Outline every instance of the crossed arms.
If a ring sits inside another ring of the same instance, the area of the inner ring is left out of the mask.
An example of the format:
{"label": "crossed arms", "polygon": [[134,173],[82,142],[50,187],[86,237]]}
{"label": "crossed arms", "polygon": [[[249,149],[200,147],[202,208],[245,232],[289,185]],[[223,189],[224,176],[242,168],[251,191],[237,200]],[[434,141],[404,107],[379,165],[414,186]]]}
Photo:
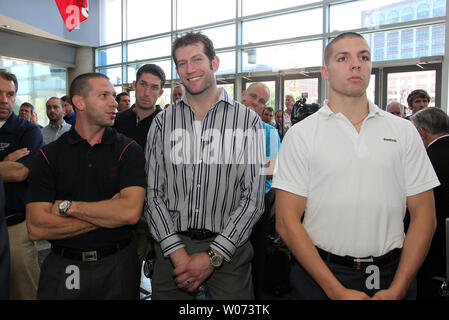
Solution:
{"label": "crossed arms", "polygon": [[47,202],[34,202],[28,203],[26,207],[27,225],[30,239],[34,241],[41,240],[51,240],[67,238],[91,231],[101,227],[108,228],[115,228],[126,225],[132,225],[137,223],[141,215],[145,193],[145,188],[137,186],[131,186],[123,189],[112,198],[96,202],[91,202],[73,201],[68,212],[68,217],[63,217],[59,215],[58,205],[63,200],[58,200],[53,203]]}

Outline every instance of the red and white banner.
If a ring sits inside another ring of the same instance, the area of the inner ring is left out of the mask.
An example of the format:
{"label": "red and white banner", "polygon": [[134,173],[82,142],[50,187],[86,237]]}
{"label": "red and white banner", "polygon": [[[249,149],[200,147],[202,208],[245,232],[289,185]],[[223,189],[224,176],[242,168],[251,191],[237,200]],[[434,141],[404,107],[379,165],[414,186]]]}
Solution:
{"label": "red and white banner", "polygon": [[80,23],[88,18],[88,0],[55,0],[61,15],[66,26],[69,32],[76,28]]}

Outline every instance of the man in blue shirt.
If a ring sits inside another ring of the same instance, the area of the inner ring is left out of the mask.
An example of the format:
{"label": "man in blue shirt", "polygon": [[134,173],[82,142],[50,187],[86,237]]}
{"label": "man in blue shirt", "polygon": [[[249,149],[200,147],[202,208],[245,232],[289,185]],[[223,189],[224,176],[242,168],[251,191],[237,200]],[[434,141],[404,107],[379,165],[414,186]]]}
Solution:
{"label": "man in blue shirt", "polygon": [[3,178],[6,199],[5,212],[9,235],[11,259],[11,299],[35,299],[36,295],[39,276],[39,269],[37,259],[37,250],[34,242],[29,240],[25,219],[25,201],[28,184],[27,180],[30,170],[31,163],[42,144],[42,137],[41,130],[33,123],[17,116],[12,110],[18,89],[17,78],[12,74],[0,68],[0,174]]}
{"label": "man in blue shirt", "polygon": [[[267,162],[265,186],[265,209],[263,214],[253,229],[250,239],[254,249],[254,256],[252,265],[253,273],[254,290],[256,299],[261,299],[265,267],[266,253],[267,243],[270,224],[271,212],[275,201],[274,192],[271,188],[272,182],[272,174],[274,167],[274,162],[280,146],[280,138],[276,128],[262,121],[262,124],[265,132],[266,156]],[[262,83],[252,83],[242,94],[242,103],[250,109],[261,115],[270,96],[270,92],[267,86]]]}

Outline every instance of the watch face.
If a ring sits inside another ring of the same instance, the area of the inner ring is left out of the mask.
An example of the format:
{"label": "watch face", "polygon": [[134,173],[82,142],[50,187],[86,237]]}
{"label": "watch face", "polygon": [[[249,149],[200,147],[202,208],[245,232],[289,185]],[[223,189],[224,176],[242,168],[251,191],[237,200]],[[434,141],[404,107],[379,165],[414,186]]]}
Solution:
{"label": "watch face", "polygon": [[65,215],[70,206],[70,201],[65,200],[63,201],[59,204],[59,208],[60,214],[64,214]]}
{"label": "watch face", "polygon": [[221,256],[219,255],[213,255],[215,256],[211,257],[211,264],[215,267],[220,267],[222,263],[223,260]]}

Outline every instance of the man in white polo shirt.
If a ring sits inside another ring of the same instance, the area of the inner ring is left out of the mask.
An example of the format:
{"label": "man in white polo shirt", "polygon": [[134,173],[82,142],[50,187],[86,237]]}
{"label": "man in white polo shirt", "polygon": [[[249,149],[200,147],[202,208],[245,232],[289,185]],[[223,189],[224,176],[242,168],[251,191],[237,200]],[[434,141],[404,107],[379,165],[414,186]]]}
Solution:
{"label": "man in white polo shirt", "polygon": [[[426,255],[435,229],[435,209],[432,189],[440,184],[437,178],[416,130],[410,122],[383,111],[367,99],[366,90],[368,86],[371,72],[371,60],[370,49],[363,37],[356,33],[339,34],[325,49],[325,64],[322,68],[322,76],[329,82],[329,98],[320,110],[291,128],[286,135],[279,153],[272,186],[276,189],[276,220],[277,230],[297,260],[291,272],[292,285],[297,299],[393,299],[414,298],[416,294],[415,275]],[[403,217],[408,206],[411,218],[407,236],[404,235]]]}

